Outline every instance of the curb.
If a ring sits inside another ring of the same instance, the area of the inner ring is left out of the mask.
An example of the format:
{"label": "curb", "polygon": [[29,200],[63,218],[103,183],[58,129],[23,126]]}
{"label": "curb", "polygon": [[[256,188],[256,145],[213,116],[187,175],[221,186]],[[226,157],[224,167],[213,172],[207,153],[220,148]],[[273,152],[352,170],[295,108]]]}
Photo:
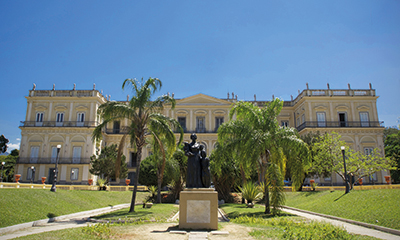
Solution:
{"label": "curb", "polygon": [[82,218],[89,217],[93,215],[98,215],[100,214],[109,212],[128,207],[130,206],[130,203],[126,204],[121,204],[98,209],[91,210],[74,213],[53,218],[39,220],[20,224],[15,225],[2,228],[0,228],[0,234],[3,234],[20,230],[32,227],[39,226],[49,223],[61,221],[70,219],[75,218]]}
{"label": "curb", "polygon": [[354,220],[346,219],[334,216],[322,214],[300,209],[295,208],[286,206],[283,206],[283,209],[287,208],[288,209],[306,213],[323,217],[341,221],[365,227],[370,228],[384,232],[400,236],[400,230],[393,229],[376,225],[372,224],[365,223],[363,222],[359,222]]}

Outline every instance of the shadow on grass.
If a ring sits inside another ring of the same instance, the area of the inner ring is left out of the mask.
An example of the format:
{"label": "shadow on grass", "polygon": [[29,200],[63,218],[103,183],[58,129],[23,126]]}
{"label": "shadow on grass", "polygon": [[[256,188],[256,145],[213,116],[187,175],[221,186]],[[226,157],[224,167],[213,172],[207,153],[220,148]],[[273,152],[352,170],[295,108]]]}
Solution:
{"label": "shadow on grass", "polygon": [[345,193],[343,194],[339,197],[334,200],[335,201],[337,201],[341,198],[347,194]]}
{"label": "shadow on grass", "polygon": [[[230,210],[226,210],[227,216],[228,218],[232,219],[245,216],[249,217],[262,218],[267,219],[277,217],[286,217],[297,216],[295,215],[281,212],[276,215],[270,214],[264,214],[265,208],[256,208],[256,210],[255,210],[251,208],[247,208],[246,205],[238,204],[236,205],[232,205],[229,207],[235,211]],[[237,209],[237,211],[234,210]]]}

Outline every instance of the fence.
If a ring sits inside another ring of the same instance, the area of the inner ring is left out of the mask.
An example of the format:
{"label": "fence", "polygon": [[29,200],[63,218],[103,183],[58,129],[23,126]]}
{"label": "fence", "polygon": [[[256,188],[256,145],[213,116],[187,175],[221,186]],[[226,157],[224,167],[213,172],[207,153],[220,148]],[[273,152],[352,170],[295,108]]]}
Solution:
{"label": "fence", "polygon": [[[50,189],[52,185],[50,184],[32,184],[18,183],[14,183],[2,182],[4,183],[0,183],[0,188],[14,188],[35,189]],[[57,189],[68,190],[93,190],[91,191],[99,190],[99,186],[79,185],[62,185],[56,184]],[[133,191],[134,187],[135,186],[107,186],[107,191]],[[138,191],[148,191],[148,188],[145,186],[138,186]]]}
{"label": "fence", "polygon": [[[355,186],[354,185],[353,190],[364,190],[383,189],[400,189],[400,184],[392,184],[386,185],[388,184],[384,185],[361,185]],[[345,186],[317,186],[315,189],[315,191],[345,191]],[[284,187],[284,191],[287,192],[291,192],[293,191],[292,187]],[[312,191],[312,188],[310,187],[304,187],[303,186],[302,191]]]}

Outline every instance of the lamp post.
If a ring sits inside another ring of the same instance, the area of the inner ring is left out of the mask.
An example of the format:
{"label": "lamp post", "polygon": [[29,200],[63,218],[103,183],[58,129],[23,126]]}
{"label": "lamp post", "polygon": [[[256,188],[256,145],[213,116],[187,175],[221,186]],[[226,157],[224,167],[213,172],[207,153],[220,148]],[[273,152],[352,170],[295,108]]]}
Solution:
{"label": "lamp post", "polygon": [[3,181],[3,170],[5,163],[6,162],[2,162],[1,168],[1,172],[0,179],[2,183]]}
{"label": "lamp post", "polygon": [[341,146],[341,149],[343,157],[344,166],[345,182],[345,194],[349,193],[349,186],[347,173],[346,169],[345,154],[345,146]]}
{"label": "lamp post", "polygon": [[54,178],[52,186],[50,190],[50,191],[55,192],[56,192],[56,184],[58,172],[58,168],[57,167],[59,159],[59,154],[61,147],[61,145],[57,145],[57,152],[56,161],[54,173]]}
{"label": "lamp post", "polygon": [[31,166],[32,175],[31,178],[31,184],[33,184],[35,177],[35,170],[36,170],[34,166]]}

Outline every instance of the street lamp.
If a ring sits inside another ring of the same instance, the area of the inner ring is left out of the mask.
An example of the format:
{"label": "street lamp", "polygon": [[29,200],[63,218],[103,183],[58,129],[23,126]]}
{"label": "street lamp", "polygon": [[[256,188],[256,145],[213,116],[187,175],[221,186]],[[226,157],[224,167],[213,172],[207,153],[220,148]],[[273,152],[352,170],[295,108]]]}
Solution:
{"label": "street lamp", "polygon": [[58,172],[58,168],[57,167],[59,159],[59,154],[61,147],[61,145],[57,145],[57,151],[56,160],[54,174],[54,178],[52,186],[50,191],[55,192],[56,192],[56,184]]}
{"label": "street lamp", "polygon": [[2,162],[1,169],[0,181],[3,182],[3,167],[4,169],[5,162]]}
{"label": "street lamp", "polygon": [[349,193],[349,186],[347,173],[346,169],[345,154],[345,146],[341,146],[341,149],[343,157],[344,167],[345,183],[345,194]]}
{"label": "street lamp", "polygon": [[35,177],[35,170],[36,170],[34,166],[31,166],[31,170],[32,174],[31,179],[31,185],[34,181]]}

